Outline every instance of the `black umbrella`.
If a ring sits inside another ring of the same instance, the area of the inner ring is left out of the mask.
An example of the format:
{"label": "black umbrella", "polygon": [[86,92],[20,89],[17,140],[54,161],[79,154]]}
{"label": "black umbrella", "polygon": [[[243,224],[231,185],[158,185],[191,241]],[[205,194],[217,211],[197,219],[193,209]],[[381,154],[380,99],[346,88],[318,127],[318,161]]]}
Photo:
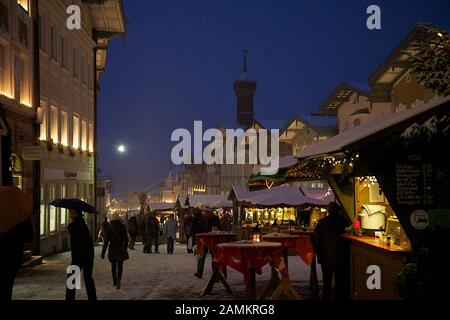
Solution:
{"label": "black umbrella", "polygon": [[95,214],[99,214],[96,208],[93,206],[81,200],[77,199],[58,199],[51,202],[50,205],[57,207],[68,209],[73,209],[82,212],[90,213]]}

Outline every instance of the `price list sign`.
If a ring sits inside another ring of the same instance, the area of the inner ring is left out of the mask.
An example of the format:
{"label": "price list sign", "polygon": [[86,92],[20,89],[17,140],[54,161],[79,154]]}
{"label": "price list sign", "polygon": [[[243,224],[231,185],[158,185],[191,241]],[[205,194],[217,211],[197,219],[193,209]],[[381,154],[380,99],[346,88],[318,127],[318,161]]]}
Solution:
{"label": "price list sign", "polygon": [[416,204],[430,205],[434,204],[433,183],[433,169],[432,164],[420,164],[396,164],[396,181],[397,203],[404,205],[418,205]]}

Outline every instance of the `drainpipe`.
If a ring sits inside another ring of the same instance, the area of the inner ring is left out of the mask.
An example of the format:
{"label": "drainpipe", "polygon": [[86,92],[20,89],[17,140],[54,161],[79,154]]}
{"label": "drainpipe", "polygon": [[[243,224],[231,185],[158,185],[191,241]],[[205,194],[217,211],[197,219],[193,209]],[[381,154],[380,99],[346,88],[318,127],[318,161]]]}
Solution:
{"label": "drainpipe", "polygon": [[[31,13],[33,26],[33,97],[33,107],[36,113],[40,105],[40,42],[39,13],[39,7],[38,0],[33,0],[31,9]],[[33,213],[35,216],[35,245],[34,250],[36,255],[40,255],[40,200],[41,196],[40,192],[41,176],[41,163],[40,160],[34,161],[33,170]],[[35,120],[33,124],[34,130],[34,145],[40,145],[39,139],[40,135],[40,125]]]}

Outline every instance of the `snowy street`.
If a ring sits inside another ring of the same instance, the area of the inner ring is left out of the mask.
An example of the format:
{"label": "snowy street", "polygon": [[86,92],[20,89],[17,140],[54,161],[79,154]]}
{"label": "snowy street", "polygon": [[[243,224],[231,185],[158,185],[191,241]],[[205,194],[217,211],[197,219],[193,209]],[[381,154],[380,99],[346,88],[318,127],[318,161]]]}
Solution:
{"label": "snowy street", "polygon": [[[196,259],[192,254],[188,255],[184,245],[176,245],[174,255],[166,255],[166,246],[160,246],[160,254],[142,254],[142,245],[136,245],[136,250],[130,250],[130,260],[125,262],[121,289],[117,290],[113,285],[109,261],[100,259],[101,246],[96,247],[96,256],[93,276],[96,283],[98,300],[173,300],[184,299],[188,300],[205,299],[242,299],[245,294],[245,287],[242,274],[228,267],[228,281],[233,291],[233,296],[227,295],[221,283],[214,286],[212,295],[204,297],[200,296],[211,270],[211,261],[210,256],[206,259],[204,279],[198,279],[193,276],[196,270]],[[70,262],[70,251],[46,258],[43,264],[33,268],[20,270],[14,288],[14,299],[23,300],[63,300],[65,296],[66,269]],[[313,299],[309,289],[309,267],[296,256],[289,256],[289,271],[291,280],[294,286],[304,299]],[[266,285],[270,277],[270,269],[268,265],[263,268],[262,276],[257,276],[257,292],[260,293]],[[83,281],[82,289],[77,292],[77,300],[87,300]],[[320,266],[318,266],[318,277],[321,282],[321,275]]]}

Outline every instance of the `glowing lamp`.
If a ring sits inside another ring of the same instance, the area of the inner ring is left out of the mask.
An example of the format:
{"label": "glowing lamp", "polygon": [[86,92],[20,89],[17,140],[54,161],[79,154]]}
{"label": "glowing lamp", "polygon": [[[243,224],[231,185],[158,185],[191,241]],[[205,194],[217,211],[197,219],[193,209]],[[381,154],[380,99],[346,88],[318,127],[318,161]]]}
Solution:
{"label": "glowing lamp", "polygon": [[258,243],[262,241],[262,233],[261,228],[260,230],[258,223],[255,227],[254,229],[253,227],[251,238],[252,242]]}

